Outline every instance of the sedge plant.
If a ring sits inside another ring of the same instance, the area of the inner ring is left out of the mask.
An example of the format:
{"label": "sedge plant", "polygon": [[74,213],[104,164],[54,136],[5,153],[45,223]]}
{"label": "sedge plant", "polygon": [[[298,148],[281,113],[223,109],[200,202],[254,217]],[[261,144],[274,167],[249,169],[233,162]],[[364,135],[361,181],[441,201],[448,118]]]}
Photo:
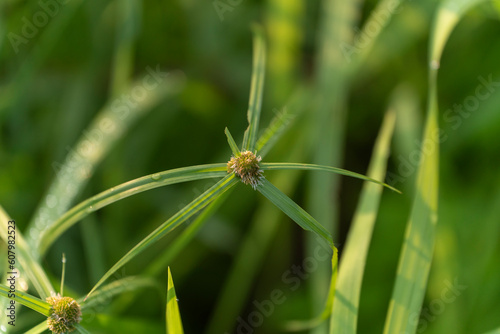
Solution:
{"label": "sedge plant", "polygon": [[[174,169],[148,175],[119,185],[94,196],[73,207],[52,223],[42,233],[36,243],[26,243],[19,232],[17,239],[20,259],[20,266],[27,275],[42,299],[19,290],[16,301],[48,317],[48,319],[28,332],[37,333],[49,328],[54,333],[70,332],[76,330],[82,333],[88,332],[78,322],[99,299],[100,295],[112,296],[128,290],[154,285],[151,280],[138,277],[125,278],[103,286],[104,282],[127,263],[167,234],[181,225],[194,215],[212,208],[213,204],[224,198],[224,194],[240,183],[252,187],[305,230],[312,232],[329,245],[332,251],[332,260],[330,288],[324,311],[317,319],[322,320],[327,319],[332,310],[337,272],[337,251],[330,233],[306,211],[266,179],[266,174],[276,170],[308,170],[341,174],[382,185],[395,191],[399,191],[384,183],[363,175],[335,167],[312,164],[296,163],[272,163],[262,161],[259,151],[267,151],[272,140],[278,131],[268,131],[258,140],[259,127],[265,71],[266,48],[263,30],[257,25],[254,29],[254,43],[253,68],[248,113],[248,127],[244,133],[242,146],[238,147],[227,127],[225,131],[232,155],[228,162]],[[126,197],[151,189],[176,183],[216,177],[221,178],[218,182],[158,227],[134,247],[106,272],[84,298],[76,299],[55,294],[54,290],[38,260],[62,233],[89,214],[103,207]],[[182,333],[182,327],[171,276],[169,268],[167,302],[167,327],[169,333]],[[8,287],[0,285],[0,295],[9,299]],[[0,210],[2,221],[10,221],[6,211]],[[2,232],[2,236],[6,240],[6,235]]]}

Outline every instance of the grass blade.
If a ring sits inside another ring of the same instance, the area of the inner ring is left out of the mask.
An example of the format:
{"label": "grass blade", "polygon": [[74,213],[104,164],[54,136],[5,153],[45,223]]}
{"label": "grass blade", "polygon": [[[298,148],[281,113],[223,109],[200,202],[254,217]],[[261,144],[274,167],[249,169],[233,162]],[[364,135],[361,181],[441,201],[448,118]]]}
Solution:
{"label": "grass blade", "polygon": [[38,298],[26,293],[19,290],[16,290],[15,294],[15,298],[10,298],[13,294],[9,292],[10,288],[0,283],[0,296],[13,300],[17,303],[21,304],[27,307],[48,317],[50,315],[50,311],[51,307],[50,304]]}
{"label": "grass blade", "polygon": [[[339,270],[339,275],[335,293],[336,297],[334,302],[330,324],[330,332],[337,334],[356,334],[360,294],[363,275],[369,246],[383,188],[379,185],[367,182],[363,186],[362,193],[353,220],[343,253],[342,261]],[[368,172],[369,178],[384,179],[385,175],[390,145],[395,123],[395,110],[389,110],[385,117],[378,137],[375,146]]]}
{"label": "grass blade", "polygon": [[[81,137],[62,165],[56,164],[52,166],[58,170],[56,177],[30,223],[28,230],[32,231],[29,236],[29,243],[38,246],[40,234],[62,215],[70,206],[73,200],[79,193],[96,167],[108,153],[124,135],[130,126],[142,115],[156,105],[165,97],[177,91],[181,81],[180,77],[176,75],[168,75],[152,90],[148,91],[146,96],[132,108],[121,107],[121,103],[115,103],[119,100],[110,100],[106,106],[100,111]],[[131,96],[134,89],[142,85],[142,79],[130,86],[127,96]]]}
{"label": "grass blade", "polygon": [[253,64],[249,104],[247,115],[249,125],[245,132],[243,141],[242,150],[254,151],[257,138],[262,102],[262,97],[263,93],[265,72],[266,60],[266,48],[263,28],[255,24],[253,28],[254,37],[253,41],[254,45],[253,54]]}
{"label": "grass blade", "polygon": [[182,209],[161,225],[138,244],[134,247],[111,268],[96,284],[88,294],[86,298],[87,298],[106,280],[115,272],[137,255],[184,222],[211,202],[217,197],[235,185],[238,182],[233,173],[225,177]]}
{"label": "grass blade", "polygon": [[[15,251],[19,261],[19,263],[36,290],[41,297],[45,299],[51,295],[51,292],[55,291],[50,281],[45,272],[38,262],[33,259],[30,248],[23,237],[20,231],[16,227],[15,244]],[[8,222],[13,220],[6,213],[0,204],[0,238],[8,245]]]}
{"label": "grass blade", "polygon": [[236,157],[240,155],[240,151],[232,136],[227,127],[225,129],[225,133],[227,137],[228,142],[232,151],[234,156]]}
{"label": "grass blade", "polygon": [[304,229],[313,232],[319,236],[325,241],[326,241],[331,248],[334,249],[333,241],[329,232],[310,215],[271,183],[264,178],[263,178],[260,185],[256,189],[267,198],[300,226]]}
{"label": "grass blade", "polygon": [[388,311],[384,330],[384,334],[397,333],[415,333],[418,322],[412,321],[411,316],[419,313],[423,302],[434,249],[435,237],[435,228],[437,221],[438,197],[439,162],[439,142],[436,138],[437,133],[439,136],[437,86],[437,75],[442,53],[449,36],[463,14],[473,5],[483,0],[463,0],[459,1],[447,0],[440,7],[434,22],[430,50],[429,86],[427,116],[422,142],[427,144],[426,150],[421,153],[421,159],[417,177],[416,192],[410,217],[405,234],[405,238],[398,266],[396,281]]}
{"label": "grass blade", "polygon": [[317,165],[313,164],[291,163],[261,163],[261,169],[265,171],[266,170],[292,169],[309,170],[331,172],[360,179],[365,181],[369,181],[381,185],[398,193],[402,193],[400,191],[393,187],[380,181],[374,179],[363,175],[343,169],[334,167]]}
{"label": "grass blade", "polygon": [[234,188],[233,187],[218,197],[200,213],[192,223],[177,237],[173,240],[171,245],[144,271],[146,275],[154,276],[163,271],[165,267],[169,265],[174,258],[183,250],[196,235],[199,230],[204,226],[204,224],[222,204],[232,192]]}
{"label": "grass blade", "polygon": [[212,164],[210,165],[201,165],[175,169],[149,175],[133,180],[127,182],[100,193],[82,202],[71,209],[50,225],[41,236],[39,243],[39,253],[43,255],[56,239],[69,228],[76,223],[89,214],[103,207],[122,199],[138,193],[159,187],[177,183],[203,179],[207,178],[224,177],[227,173],[227,168],[226,164]]}
{"label": "grass blade", "polygon": [[337,250],[333,243],[333,239],[327,230],[312,217],[292,200],[264,178],[257,189],[262,194],[299,225],[304,229],[313,232],[329,245],[329,247],[333,250],[332,261],[332,270],[330,284],[330,289],[324,310],[320,316],[312,320],[304,322],[297,322],[296,327],[305,327],[309,328],[318,324],[323,320],[327,318],[331,311],[333,303],[336,283],[338,258]]}
{"label": "grass blade", "polygon": [[42,333],[48,329],[48,326],[47,321],[43,321],[43,322],[34,327],[25,333],[26,334],[38,334]]}
{"label": "grass blade", "polygon": [[183,330],[181,318],[178,306],[178,303],[174,285],[173,279],[172,279],[170,267],[168,267],[168,288],[167,295],[166,316],[167,334],[184,334]]}

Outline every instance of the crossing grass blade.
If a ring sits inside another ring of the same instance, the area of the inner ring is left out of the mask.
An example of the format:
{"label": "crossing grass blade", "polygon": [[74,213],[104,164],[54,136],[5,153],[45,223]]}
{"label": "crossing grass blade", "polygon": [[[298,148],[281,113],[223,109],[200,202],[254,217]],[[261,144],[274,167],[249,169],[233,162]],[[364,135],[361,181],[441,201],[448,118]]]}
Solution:
{"label": "crossing grass blade", "polygon": [[22,291],[16,290],[15,294],[15,298],[11,298],[12,294],[9,292],[10,288],[0,283],[0,296],[13,300],[17,303],[21,304],[27,307],[48,317],[50,315],[50,311],[51,307],[50,304],[40,299]]}
{"label": "crossing grass blade", "polygon": [[184,334],[183,330],[181,318],[178,306],[178,303],[176,294],[174,284],[171,273],[170,267],[168,267],[168,288],[167,293],[166,316],[167,334]]}
{"label": "crossing grass blade", "polygon": [[381,185],[398,193],[402,193],[399,190],[387,184],[369,177],[353,172],[343,169],[334,167],[317,165],[313,164],[291,163],[261,163],[261,169],[265,171],[266,170],[292,169],[309,170],[331,172],[360,179],[365,181],[369,181]]}
{"label": "crossing grass blade", "polygon": [[253,63],[251,83],[248,112],[247,115],[249,124],[244,134],[242,150],[254,151],[257,138],[262,102],[262,98],[264,86],[264,82],[266,61],[266,48],[263,28],[258,25],[254,25],[253,28],[254,37],[253,42]]}
{"label": "crossing grass blade", "polygon": [[[356,334],[359,306],[359,301],[364,270],[369,246],[383,188],[377,184],[366,182],[363,187],[359,202],[354,216],[342,255],[342,261],[339,268],[339,273],[332,313],[330,320],[330,333],[341,334]],[[390,109],[385,116],[380,132],[375,145],[373,154],[368,171],[368,176],[375,179],[384,179],[385,175],[390,145],[395,123],[395,111]]]}
{"label": "crossing grass blade", "polygon": [[215,164],[195,166],[175,169],[149,175],[133,180],[127,182],[100,193],[80,203],[68,211],[53,223],[50,226],[41,236],[39,243],[39,253],[44,254],[56,239],[69,228],[89,214],[101,208],[124,198],[155,188],[172,184],[209,178],[224,177],[227,173],[227,165],[222,164]]}
{"label": "crossing grass blade", "polygon": [[[20,265],[34,287],[40,296],[45,299],[51,295],[51,292],[55,291],[48,277],[43,269],[38,262],[33,259],[31,250],[18,228],[16,226],[15,245],[15,252]],[[8,222],[12,220],[0,204],[0,237],[8,246]]]}
{"label": "crossing grass blade", "polygon": [[134,247],[123,257],[101,278],[87,295],[86,299],[105,281],[115,272],[140,253],[187,220],[188,219],[213,201],[220,195],[235,185],[238,181],[233,174],[229,174],[194,200],[161,225]]}
{"label": "crossing grass blade", "polygon": [[449,36],[461,17],[471,6],[480,2],[482,0],[462,1],[446,0],[439,7],[431,35],[429,78],[429,84],[427,116],[422,142],[427,144],[426,151],[422,153],[417,178],[416,192],[409,221],[406,229],[405,238],[398,266],[396,279],[384,329],[384,334],[399,333],[415,333],[418,323],[410,317],[419,314],[424,298],[434,249],[435,237],[435,227],[437,222],[439,163],[439,138],[435,138],[437,133],[439,136],[437,89],[437,75],[442,53]]}
{"label": "crossing grass blade", "polygon": [[[40,233],[42,233],[68,209],[97,166],[124,135],[140,116],[163,100],[164,98],[177,92],[183,80],[180,74],[170,74],[163,78],[156,88],[147,92],[146,96],[132,108],[115,107],[115,100],[110,99],[107,104],[97,115],[68,155],[62,165],[56,163],[53,167],[57,170],[57,175],[39,206],[29,226],[30,233],[28,242],[35,245],[39,248]],[[131,95],[134,88],[142,85],[142,80],[130,85],[129,90],[126,94]],[[89,144],[88,136],[94,136],[100,140],[95,139]],[[91,149],[87,148],[91,144]]]}
{"label": "crossing grass blade", "polygon": [[155,276],[164,270],[164,269],[189,243],[196,235],[199,230],[203,227],[205,223],[223,203],[235,188],[232,188],[219,196],[200,213],[192,223],[177,237],[173,240],[171,245],[145,270],[145,274],[151,276]]}

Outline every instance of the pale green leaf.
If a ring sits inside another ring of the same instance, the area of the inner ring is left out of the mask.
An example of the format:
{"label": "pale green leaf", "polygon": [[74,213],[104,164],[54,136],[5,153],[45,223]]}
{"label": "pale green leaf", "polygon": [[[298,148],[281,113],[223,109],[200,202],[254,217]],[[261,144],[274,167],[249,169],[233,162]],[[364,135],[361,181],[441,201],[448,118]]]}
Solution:
{"label": "pale green leaf", "polygon": [[[21,233],[18,227],[15,228],[15,249],[13,250],[16,254],[17,259],[23,271],[27,276],[40,296],[43,298],[47,298],[55,291],[48,277],[43,269],[38,262],[33,259],[31,250]],[[8,245],[9,234],[8,229],[8,222],[12,220],[5,211],[1,205],[0,207],[0,238]],[[13,265],[17,267],[17,263]]]}
{"label": "pale green leaf", "polygon": [[236,184],[238,182],[233,173],[225,177],[194,200],[161,225],[155,230],[135,246],[110,269],[96,284],[88,294],[86,298],[87,298],[105,281],[115,272],[140,253],[177,227],[209,204],[216,198]]}
{"label": "pale green leaf", "polygon": [[[341,334],[355,334],[357,325],[359,308],[359,301],[364,270],[368,251],[383,188],[379,185],[367,181],[363,186],[359,202],[353,218],[347,240],[342,253],[342,260],[339,268],[339,272],[330,324],[330,333]],[[395,111],[390,109],[386,115],[376,142],[368,171],[368,176],[375,179],[384,179],[391,140],[395,122]]]}
{"label": "pale green leaf", "polygon": [[245,132],[243,141],[242,150],[254,151],[257,138],[260,117],[264,84],[266,60],[266,48],[263,28],[257,25],[254,25],[253,30],[254,35],[253,44],[253,63],[251,83],[249,102],[247,116],[249,125]]}
{"label": "pale green leaf", "polygon": [[416,192],[408,224],[406,229],[405,238],[398,266],[396,280],[385,323],[384,334],[399,333],[416,333],[418,322],[413,320],[412,316],[419,314],[424,298],[434,250],[435,236],[435,228],[438,218],[439,142],[435,136],[439,133],[437,87],[437,74],[442,53],[449,36],[463,14],[473,5],[482,0],[446,0],[441,5],[435,19],[431,36],[429,79],[429,86],[427,116],[422,142],[426,142],[426,150],[422,152],[417,177]]}
{"label": "pale green leaf", "polygon": [[16,290],[12,293],[9,287],[2,284],[0,284],[0,296],[5,298],[9,298],[10,300],[25,306],[33,310],[42,314],[42,315],[49,316],[51,307],[50,304],[38,298],[31,295],[20,290]]}
{"label": "pale green leaf", "polygon": [[133,180],[127,182],[100,193],[80,203],[68,211],[56,221],[41,235],[39,254],[44,254],[53,242],[63,233],[69,228],[89,214],[103,207],[122,199],[136,194],[142,192],[159,187],[177,183],[197,180],[209,178],[224,177],[227,173],[227,165],[222,164],[216,164],[196,166],[175,169],[149,175]]}
{"label": "pale green leaf", "polygon": [[167,295],[166,316],[167,334],[183,334],[183,330],[181,318],[178,306],[178,303],[176,294],[174,284],[171,273],[170,267],[168,267],[168,286]]}

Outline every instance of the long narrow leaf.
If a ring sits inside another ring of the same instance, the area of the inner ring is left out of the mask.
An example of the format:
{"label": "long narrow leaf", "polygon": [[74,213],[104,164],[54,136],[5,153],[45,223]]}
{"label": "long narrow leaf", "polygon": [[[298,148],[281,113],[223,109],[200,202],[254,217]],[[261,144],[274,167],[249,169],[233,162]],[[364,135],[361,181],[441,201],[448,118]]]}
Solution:
{"label": "long narrow leaf", "polygon": [[[362,281],[368,250],[383,188],[379,185],[367,181],[363,186],[359,203],[356,209],[342,257],[339,269],[339,275],[335,293],[336,297],[334,302],[330,324],[330,332],[337,334],[355,334],[357,325],[359,302]],[[384,179],[389,153],[389,149],[395,122],[395,110],[389,110],[385,117],[379,136],[375,144],[374,151],[368,172],[369,178]]]}
{"label": "long narrow leaf", "polygon": [[439,163],[439,141],[435,137],[439,132],[438,120],[437,75],[443,50],[452,31],[465,11],[482,0],[463,0],[457,1],[445,0],[440,7],[434,23],[429,58],[430,62],[428,104],[427,118],[422,142],[426,143],[426,150],[422,152],[420,166],[418,171],[416,192],[410,217],[407,227],[403,247],[398,266],[396,281],[388,311],[384,330],[384,334],[399,333],[415,333],[418,323],[412,320],[412,315],[419,314],[423,302],[434,249],[435,235],[435,226],[437,222]]}
{"label": "long narrow leaf", "polygon": [[226,164],[212,164],[208,165],[194,166],[170,170],[145,176],[122,184],[100,193],[80,203],[68,211],[56,221],[42,234],[39,249],[40,254],[44,254],[53,242],[63,233],[69,228],[89,214],[105,206],[127,197],[134,195],[138,193],[159,187],[177,183],[203,179],[208,178],[223,177],[228,174]]}
{"label": "long narrow leaf", "polygon": [[19,290],[16,290],[13,294],[10,289],[10,288],[0,283],[0,296],[7,298],[15,302],[23,305],[29,308],[46,316],[50,316],[50,308],[51,308],[50,304],[38,298]]}
{"label": "long narrow leaf", "polygon": [[327,172],[331,172],[364,180],[365,181],[370,181],[388,188],[396,192],[401,193],[400,191],[393,187],[380,181],[374,179],[363,175],[343,169],[334,167],[317,165],[313,164],[291,163],[261,163],[261,169],[264,170],[292,169],[324,171]]}
{"label": "long narrow leaf", "polygon": [[[96,167],[108,153],[124,135],[130,126],[142,115],[160,102],[167,96],[177,92],[181,81],[181,76],[173,74],[155,73],[160,78],[155,88],[148,91],[146,96],[135,104],[135,107],[123,107],[119,100],[110,100],[106,106],[99,112],[93,121],[83,133],[80,139],[68,155],[63,164],[56,164],[52,166],[57,170],[57,176],[51,185],[28,227],[30,233],[28,243],[37,245],[41,234],[69,208],[75,198],[86,183]],[[130,97],[135,88],[142,85],[142,79],[130,85],[130,90],[126,93]],[[150,68],[150,72],[156,71]]]}
{"label": "long narrow leaf", "polygon": [[334,246],[332,238],[328,231],[303,209],[266,179],[263,179],[257,190],[273,203],[300,226],[304,229],[313,232],[329,245],[333,252],[332,257],[332,268],[330,284],[330,290],[328,294],[325,307],[321,315],[310,321],[304,323],[315,325],[327,318],[331,311],[334,299],[335,289],[337,274],[338,257],[337,248]]}
{"label": "long narrow leaf", "polygon": [[325,241],[326,241],[333,250],[334,246],[332,238],[329,232],[310,215],[271,183],[264,178],[263,178],[260,185],[256,189],[273,203],[300,226],[304,229],[313,232],[319,236]]}
{"label": "long narrow leaf", "polygon": [[225,177],[178,212],[155,230],[135,246],[110,269],[96,284],[88,294],[86,298],[87,298],[105,281],[115,272],[137,255],[163,237],[213,201],[213,200],[236,184],[238,182],[233,173]]}
{"label": "long narrow leaf", "polygon": [[204,226],[204,224],[222,204],[232,192],[234,188],[233,187],[218,197],[199,214],[196,218],[180,235],[175,238],[170,246],[144,271],[146,275],[154,276],[163,271],[165,267],[169,265],[174,258],[183,250],[196,235],[199,230]]}
{"label": "long narrow leaf", "polygon": [[170,267],[168,267],[168,280],[166,312],[166,320],[167,334],[184,334],[183,329],[182,322],[178,306],[178,303],[176,294],[174,284],[171,273]]}
{"label": "long narrow leaf", "polygon": [[[38,293],[43,298],[47,298],[55,291],[50,281],[45,272],[38,262],[33,259],[31,250],[20,231],[16,226],[15,235],[15,248],[13,250],[16,254],[18,260],[21,267]],[[7,214],[0,204],[0,236],[3,241],[8,244],[8,222],[12,220]]]}
{"label": "long narrow leaf", "polygon": [[253,65],[251,83],[248,112],[247,114],[249,125],[245,132],[243,141],[242,150],[254,151],[257,138],[262,102],[262,97],[263,93],[265,72],[266,60],[266,48],[263,28],[257,25],[253,27],[254,36],[253,45]]}

